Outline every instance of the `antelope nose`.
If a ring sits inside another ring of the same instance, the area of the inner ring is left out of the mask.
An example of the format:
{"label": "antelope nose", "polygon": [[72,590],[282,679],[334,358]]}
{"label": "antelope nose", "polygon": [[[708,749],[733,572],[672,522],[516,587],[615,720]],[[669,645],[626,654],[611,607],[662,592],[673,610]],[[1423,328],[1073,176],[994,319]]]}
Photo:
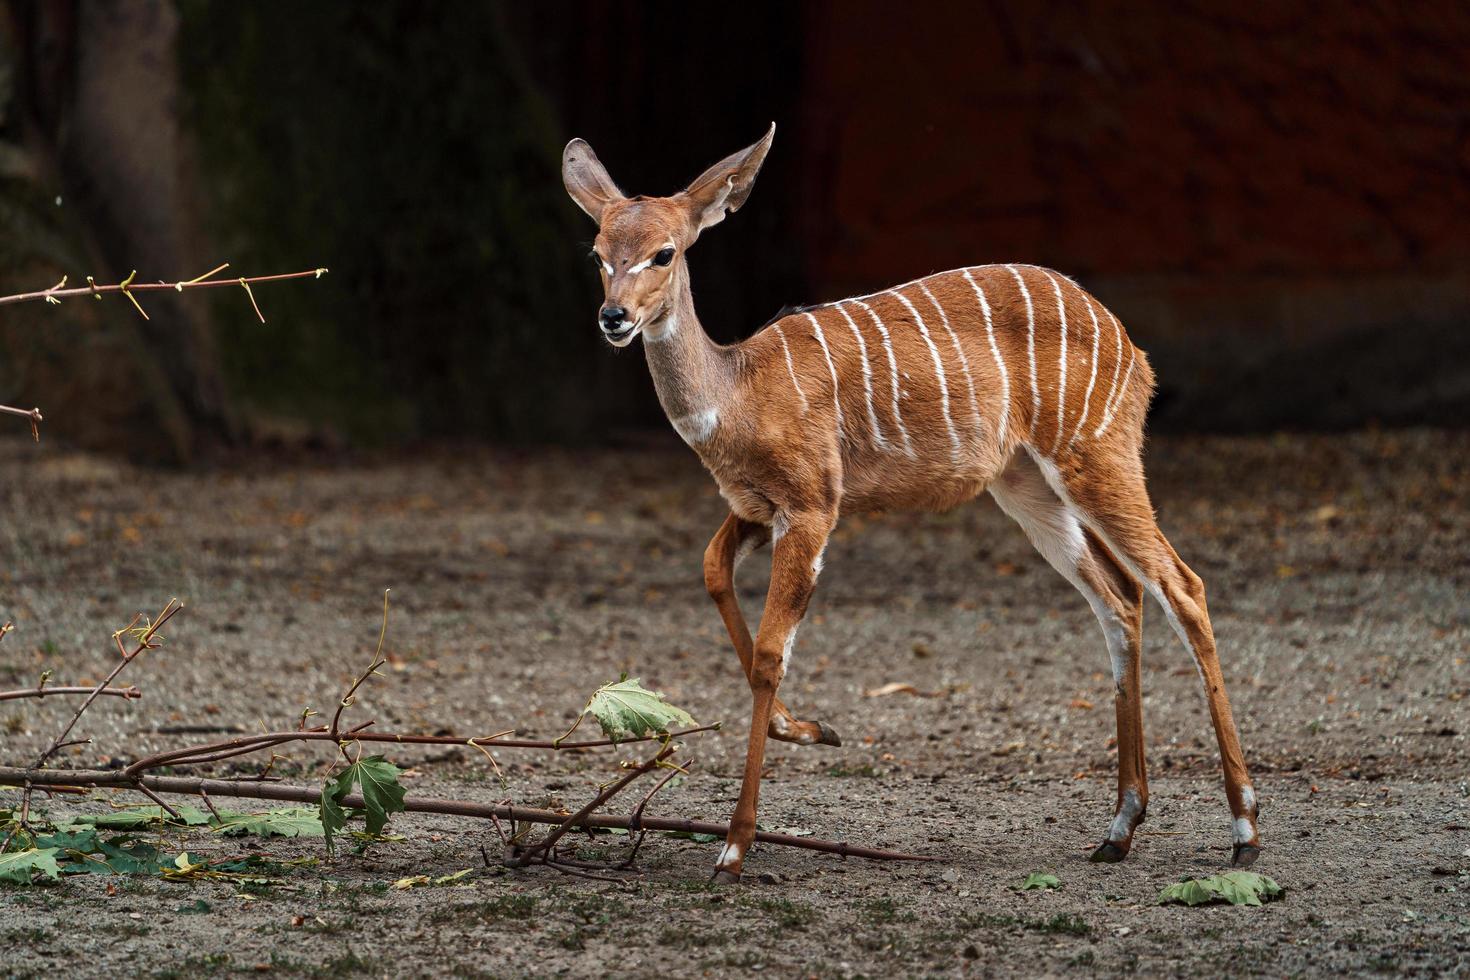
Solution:
{"label": "antelope nose", "polygon": [[616,330],[621,322],[626,318],[627,312],[623,307],[614,305],[605,305],[600,311],[601,326],[603,330],[611,332]]}

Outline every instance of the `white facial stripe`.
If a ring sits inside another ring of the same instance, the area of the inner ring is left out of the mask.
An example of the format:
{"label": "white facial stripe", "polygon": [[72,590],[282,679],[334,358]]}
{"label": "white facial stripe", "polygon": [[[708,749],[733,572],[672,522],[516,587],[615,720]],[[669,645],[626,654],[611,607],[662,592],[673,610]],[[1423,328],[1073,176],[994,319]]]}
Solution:
{"label": "white facial stripe", "polygon": [[972,287],[980,304],[985,322],[987,336],[993,357],[1001,377],[1002,387],[1002,405],[997,434],[997,442],[1004,446],[1009,409],[1011,400],[1008,371],[995,339],[991,311],[986,296],[967,268],[963,274]]}
{"label": "white facial stripe", "polygon": [[873,401],[872,373],[865,341],[856,323],[842,306],[838,305],[836,309],[845,319],[858,343],[864,384],[867,411],[874,440],[878,447],[886,449],[889,445],[881,430],[876,414]]}
{"label": "white facial stripe", "polygon": [[1066,310],[1059,283],[1053,274],[1047,270],[1046,275],[1052,285],[1057,305],[1059,320],[1060,350],[1058,384],[1057,388],[1058,414],[1057,430],[1052,449],[1053,454],[1060,448],[1064,427],[1067,373],[1067,333]]}
{"label": "white facial stripe", "polygon": [[890,293],[902,303],[913,317],[921,336],[930,352],[941,395],[941,411],[952,443],[952,458],[955,463],[959,462],[961,455],[960,441],[950,413],[947,381],[939,353],[920,314],[911,302],[901,292]]}
{"label": "white facial stripe", "polygon": [[789,373],[792,382],[800,401],[802,415],[806,414],[809,409],[809,404],[795,372],[791,353],[784,332],[779,323],[771,325],[780,339]]}
{"label": "white facial stripe", "polygon": [[1024,300],[1027,312],[1027,345],[1030,373],[1033,409],[1032,422],[1033,428],[1040,418],[1040,395],[1038,386],[1035,356],[1035,323],[1034,308],[1031,296],[1020,274],[1014,265],[1006,266],[1016,280]]}
{"label": "white facial stripe", "polygon": [[967,357],[956,333],[952,328],[946,312],[928,287],[920,283],[920,289],[939,313],[943,328],[947,332],[960,363],[966,381],[972,413],[972,418],[977,437],[980,433],[982,425],[975,388]]}
{"label": "white facial stripe", "polygon": [[804,314],[813,327],[815,337],[822,349],[830,373],[832,384],[832,395],[836,417],[837,433],[840,441],[843,434],[844,418],[840,402],[838,377],[832,357],[819,323],[812,313],[808,312]]}
{"label": "white facial stripe", "polygon": [[612,276],[614,272],[612,265],[604,260],[601,263],[603,269],[608,276]]}
{"label": "white facial stripe", "polygon": [[888,330],[871,306],[860,299],[852,300],[866,312],[878,329],[891,371],[892,397],[892,409],[896,425],[907,452],[911,457],[916,455],[911,439],[902,419],[899,404],[900,395],[899,374]]}
{"label": "white facial stripe", "polygon": [[635,275],[640,273],[650,267],[652,263],[652,258],[645,260],[630,267],[626,272],[630,275]]}
{"label": "white facial stripe", "polygon": [[1091,371],[1089,382],[1084,397],[1082,411],[1069,446],[1076,441],[1083,431],[1090,410],[1090,401],[1094,391],[1097,374],[1097,366],[1100,338],[1100,327],[1095,308],[1091,299],[1087,294],[1083,293],[1091,317],[1093,329],[1093,337]]}

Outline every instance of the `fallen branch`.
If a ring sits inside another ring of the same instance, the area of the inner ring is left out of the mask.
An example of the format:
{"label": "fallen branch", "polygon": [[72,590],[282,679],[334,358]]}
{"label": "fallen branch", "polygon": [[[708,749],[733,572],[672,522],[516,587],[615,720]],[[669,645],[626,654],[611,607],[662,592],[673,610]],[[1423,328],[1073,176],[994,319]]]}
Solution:
{"label": "fallen branch", "polygon": [[30,698],[44,698],[57,695],[89,695],[95,692],[100,696],[115,696],[130,700],[141,699],[142,691],[136,686],[122,687],[108,687],[98,691],[92,687],[63,686],[57,687],[47,687],[39,684],[36,688],[0,691],[0,701]]}
{"label": "fallen branch", "polygon": [[[135,789],[140,786],[159,793],[196,796],[248,798],[319,805],[322,793],[314,788],[248,780],[224,780],[161,776],[128,777],[124,771],[94,770],[43,770],[38,772],[15,767],[0,767],[0,785],[21,786],[27,781],[37,786]],[[404,811],[556,825],[567,824],[568,814],[544,809],[480,803],[427,797],[405,797]],[[679,818],[640,816],[636,823],[628,816],[588,813],[576,817],[573,828],[638,829],[713,835],[724,838],[729,832],[729,824]],[[938,860],[932,857],[847,844],[843,842],[757,830],[755,838],[758,842],[868,859],[924,862]],[[362,808],[366,804],[360,794],[350,794],[341,801],[345,807]]]}

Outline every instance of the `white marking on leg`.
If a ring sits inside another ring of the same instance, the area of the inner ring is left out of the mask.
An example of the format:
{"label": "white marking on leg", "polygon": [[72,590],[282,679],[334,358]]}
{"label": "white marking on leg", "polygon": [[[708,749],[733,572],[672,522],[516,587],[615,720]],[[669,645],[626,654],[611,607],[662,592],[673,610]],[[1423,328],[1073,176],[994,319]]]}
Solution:
{"label": "white marking on leg", "polygon": [[1095,308],[1090,297],[1083,293],[1092,320],[1093,334],[1091,372],[1083,403],[1082,411],[1072,437],[1068,444],[1072,445],[1082,433],[1090,410],[1090,401],[1093,394],[1096,380],[1100,338],[1100,327]]}
{"label": "white marking on leg", "polygon": [[798,624],[792,627],[785,640],[781,660],[781,668],[783,678],[787,671],[792,654],[799,626]]}
{"label": "white marking on leg", "polygon": [[1241,789],[1242,803],[1243,807],[1248,813],[1255,814],[1258,810],[1257,800],[1252,786],[1246,786]]}
{"label": "white marking on leg", "polygon": [[833,360],[822,330],[818,321],[812,313],[808,312],[804,314],[813,327],[815,337],[822,349],[830,373],[832,384],[832,394],[836,418],[837,431],[840,440],[843,433],[844,418],[840,402],[838,378]]}
{"label": "white marking on leg", "polygon": [[995,362],[1001,377],[1002,387],[1002,407],[998,424],[997,441],[998,445],[1004,446],[1010,403],[1010,388],[1008,371],[995,339],[990,307],[984,292],[971,276],[969,269],[962,273],[972,287],[980,304],[983,313],[989,345]]}
{"label": "white marking on leg", "polygon": [[1129,789],[1124,792],[1122,801],[1109,830],[1107,840],[1114,843],[1124,843],[1132,836],[1135,819],[1142,810],[1142,804],[1138,792],[1133,789]]}
{"label": "white marking on leg", "polygon": [[806,414],[809,409],[809,404],[798,380],[788,343],[783,330],[779,324],[772,324],[773,328],[780,339],[789,373],[792,382],[800,401],[802,414]]}
{"label": "white marking on leg", "polygon": [[959,437],[950,413],[947,381],[939,353],[920,314],[910,300],[901,293],[889,291],[891,295],[898,299],[906,308],[913,318],[923,340],[930,352],[941,396],[941,411],[952,443],[952,458],[957,464],[961,456],[961,447]]}
{"label": "white marking on leg", "polygon": [[909,433],[903,423],[899,406],[900,393],[899,380],[899,373],[888,330],[871,306],[861,300],[852,300],[866,312],[873,321],[879,332],[890,367],[892,386],[892,408],[896,425],[908,454],[913,457],[915,453]]}
{"label": "white marking on leg", "polygon": [[872,371],[868,359],[868,353],[865,341],[859,328],[843,306],[838,304],[836,308],[846,321],[858,343],[864,384],[867,411],[875,442],[878,447],[886,449],[890,446],[881,430],[873,402]]}
{"label": "white marking on leg", "polygon": [[1233,844],[1251,844],[1256,838],[1256,831],[1254,825],[1250,819],[1245,817],[1240,817],[1233,820]]}
{"label": "white marking on leg", "polygon": [[1117,388],[1117,384],[1122,364],[1122,331],[1121,326],[1115,316],[1109,311],[1104,308],[1115,329],[1115,342],[1116,346],[1114,370],[1108,395],[1104,403],[1103,409],[1105,417],[1110,416],[1110,410]]}
{"label": "white marking on leg", "polygon": [[1059,323],[1060,346],[1058,383],[1057,387],[1058,415],[1057,431],[1052,450],[1053,456],[1060,447],[1064,428],[1065,403],[1067,375],[1067,330],[1066,311],[1059,283],[1056,278],[1049,270],[1044,273],[1052,284],[1057,304]]}
{"label": "white marking on leg", "polygon": [[1032,425],[1039,421],[1041,407],[1040,394],[1038,385],[1035,355],[1035,321],[1034,308],[1031,296],[1020,274],[1012,264],[1006,266],[1016,280],[1024,300],[1027,312],[1027,345],[1033,406]]}
{"label": "white marking on leg", "polygon": [[763,544],[759,533],[751,533],[741,540],[736,551],[733,562],[733,568],[738,568],[741,563]]}
{"label": "white marking on leg", "polygon": [[738,863],[741,859],[742,853],[740,845],[732,843],[726,843],[722,848],[717,859],[717,866],[724,868]]}
{"label": "white marking on leg", "polygon": [[693,446],[707,442],[717,430],[719,422],[719,411],[715,408],[708,408],[686,415],[671,419],[672,425],[688,445]]}
{"label": "white marking on leg", "polygon": [[1095,435],[1101,437],[1113,420],[1116,412],[1121,407],[1136,360],[1134,349],[1130,343],[1129,350],[1129,361],[1127,369],[1119,386],[1116,398],[1110,411],[1108,411],[1102,423],[1096,431]]}

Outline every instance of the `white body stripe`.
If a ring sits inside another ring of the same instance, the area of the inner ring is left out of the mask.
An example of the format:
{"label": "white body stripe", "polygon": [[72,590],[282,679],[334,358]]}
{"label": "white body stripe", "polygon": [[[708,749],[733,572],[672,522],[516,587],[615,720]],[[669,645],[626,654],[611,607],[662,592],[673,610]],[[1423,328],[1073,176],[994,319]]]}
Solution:
{"label": "white body stripe", "polygon": [[797,377],[789,347],[784,332],[779,324],[772,325],[781,342],[789,374],[801,404],[802,415],[809,411],[809,405]]}
{"label": "white body stripe", "polygon": [[827,344],[819,323],[812,313],[808,312],[804,314],[813,327],[815,337],[822,349],[830,374],[833,386],[832,393],[839,439],[841,438],[844,425],[844,418],[840,402],[838,376]]}
{"label": "white body stripe", "polygon": [[910,436],[902,420],[899,402],[900,398],[899,373],[888,330],[876,313],[868,304],[860,299],[852,300],[866,312],[873,321],[879,332],[890,365],[892,384],[892,408],[896,425],[907,452],[911,457],[915,454]]}
{"label": "white body stripe", "polygon": [[1009,409],[1011,400],[1008,371],[995,339],[991,311],[988,301],[983,291],[967,269],[962,273],[973,289],[981,307],[985,324],[988,342],[1002,382],[1002,404],[1000,417],[997,427],[997,442],[1004,446]]}
{"label": "white body stripe", "polygon": [[1032,422],[1033,427],[1039,419],[1041,405],[1037,377],[1035,354],[1035,321],[1034,308],[1031,296],[1020,274],[1013,265],[1006,265],[1007,270],[1011,272],[1019,287],[1024,300],[1027,312],[1027,345],[1033,407]]}
{"label": "white body stripe", "polygon": [[867,411],[875,443],[881,448],[888,448],[889,444],[882,432],[875,410],[873,401],[872,374],[871,366],[868,360],[868,352],[865,340],[856,323],[842,306],[838,304],[836,308],[846,321],[858,343],[860,355]]}
{"label": "white body stripe", "polygon": [[952,458],[958,463],[961,455],[961,444],[950,413],[947,381],[939,353],[920,314],[910,300],[901,293],[890,291],[892,295],[900,301],[914,318],[917,327],[930,352],[941,394],[941,411],[952,443]]}
{"label": "white body stripe", "polygon": [[1052,450],[1053,455],[1060,446],[1064,429],[1065,403],[1067,375],[1067,323],[1065,306],[1060,287],[1055,276],[1048,271],[1046,275],[1052,284],[1057,303],[1060,339],[1059,371],[1057,391],[1058,409],[1058,418],[1057,431]]}
{"label": "white body stripe", "polygon": [[[1110,417],[1112,405],[1117,388],[1117,384],[1122,362],[1122,331],[1121,326],[1115,317],[1105,309],[1115,329],[1115,340],[1116,346],[1114,371],[1108,395],[1103,405],[1104,419],[1102,425],[1106,425],[1106,419]],[[1101,435],[1101,427],[1095,432],[1094,436]]]}
{"label": "white body stripe", "polygon": [[1097,374],[1097,364],[1099,352],[1100,334],[1100,327],[1094,306],[1090,297],[1083,293],[1092,320],[1093,334],[1091,372],[1083,403],[1082,411],[1072,437],[1068,444],[1072,445],[1083,431],[1090,409],[1090,401],[1094,391]]}
{"label": "white body stripe", "polygon": [[948,334],[960,363],[966,382],[972,414],[973,424],[978,438],[981,432],[982,425],[975,388],[968,360],[957,334],[952,327],[946,312],[927,286],[921,284],[920,289],[939,313],[943,327]]}
{"label": "white body stripe", "polygon": [[1107,413],[1102,423],[1096,431],[1095,435],[1101,437],[1110,425],[1124,398],[1135,363],[1134,351],[1130,343],[1129,354],[1129,365],[1118,388],[1117,395],[1111,408]]}

